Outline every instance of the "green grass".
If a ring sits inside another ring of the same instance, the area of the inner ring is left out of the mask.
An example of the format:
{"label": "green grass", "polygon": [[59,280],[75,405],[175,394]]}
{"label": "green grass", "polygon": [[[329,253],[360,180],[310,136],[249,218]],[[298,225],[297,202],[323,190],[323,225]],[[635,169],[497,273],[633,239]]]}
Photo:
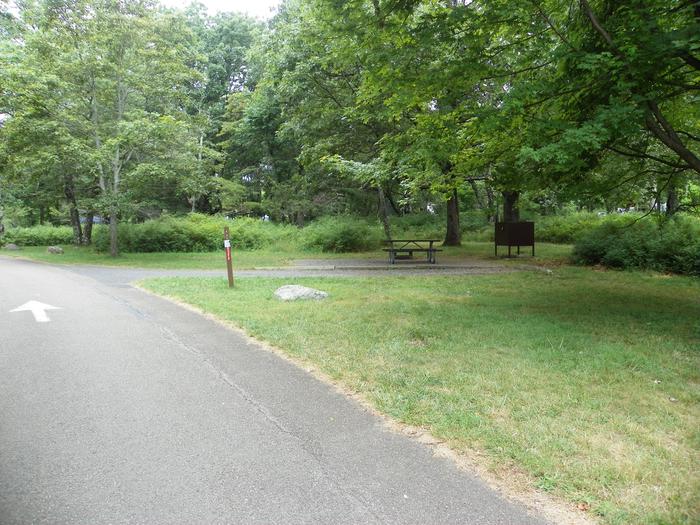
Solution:
{"label": "green grass", "polygon": [[438,257],[438,262],[448,263],[453,262],[458,262],[461,257],[474,257],[504,262],[508,264],[516,264],[557,265],[567,262],[572,252],[572,245],[562,244],[537,243],[535,247],[535,257],[531,257],[531,247],[521,247],[521,256],[516,256],[516,249],[512,248],[512,258],[506,258],[508,251],[507,247],[499,246],[498,251],[498,257],[494,257],[494,242],[486,242],[464,241],[460,247],[442,247],[443,251]]}
{"label": "green grass", "polygon": [[[223,251],[219,252],[184,253],[180,252],[170,253],[122,253],[117,259],[96,251],[90,247],[77,247],[70,245],[61,245],[65,253],[61,255],[47,254],[46,247],[30,246],[17,251],[0,250],[0,255],[23,258],[56,264],[87,265],[173,269],[220,269],[225,266]],[[293,259],[369,259],[386,260],[386,254],[380,250],[366,253],[322,253],[288,247],[283,249],[234,250],[234,267],[240,269],[287,266]],[[493,258],[493,244],[488,242],[466,242],[460,247],[446,247],[438,256],[438,263],[455,264],[469,257],[496,260],[510,264],[524,263],[535,264],[555,264],[563,261],[571,254],[571,245],[538,244],[535,258],[524,255],[518,258],[508,259],[501,257],[497,259]],[[508,253],[501,247],[498,254]],[[529,253],[527,248],[523,248],[523,254]]]}
{"label": "green grass", "polygon": [[[147,281],[143,284],[154,292],[175,297],[241,326],[252,335],[268,341],[293,356],[312,363],[345,386],[363,393],[379,410],[403,422],[427,428],[458,450],[482,450],[495,472],[524,471],[533,485],[576,504],[584,503],[605,522],[636,524],[697,523],[700,518],[700,412],[700,281],[688,278],[563,267],[548,275],[537,271],[486,276],[295,279],[239,279],[233,291],[220,279],[167,278]],[[290,281],[330,291],[330,298],[322,302],[280,303],[271,296],[275,288]]]}
{"label": "green grass", "polygon": [[[224,252],[174,253],[157,252],[153,253],[123,253],[116,258],[112,258],[108,254],[97,252],[92,248],[78,247],[63,244],[64,254],[58,255],[53,255],[46,252],[46,247],[24,247],[18,251],[1,250],[0,255],[24,258],[57,264],[80,265],[95,265],[128,267],[174,269],[220,269],[225,268]],[[288,264],[290,259],[309,255],[301,255],[295,252],[276,251],[270,250],[256,250],[252,251],[234,251],[234,266],[239,269],[272,266],[284,266]]]}

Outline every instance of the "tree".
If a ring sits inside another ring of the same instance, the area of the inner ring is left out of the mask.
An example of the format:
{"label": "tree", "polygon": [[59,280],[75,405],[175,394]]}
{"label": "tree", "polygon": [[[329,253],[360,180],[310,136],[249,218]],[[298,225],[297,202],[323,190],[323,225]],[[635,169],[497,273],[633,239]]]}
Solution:
{"label": "tree", "polygon": [[[697,2],[675,1],[653,1],[597,2],[582,0],[577,4],[565,4],[555,1],[538,3],[532,15],[545,22],[548,52],[542,55],[548,58],[539,68],[515,77],[503,109],[508,119],[526,122],[530,130],[520,151],[521,165],[555,182],[566,181],[577,187],[607,155],[621,156],[633,161],[646,160],[642,173],[648,173],[629,182],[646,185],[650,172],[672,178],[679,169],[698,172],[698,141],[700,121],[695,93],[700,85],[697,52],[700,42],[700,13]],[[517,62],[513,66],[513,70],[526,68],[530,60]]]}
{"label": "tree", "polygon": [[[15,108],[12,118],[36,122],[40,119],[60,129],[70,146],[83,159],[89,159],[88,173],[94,178],[99,189],[98,207],[108,214],[110,219],[110,252],[114,256],[118,255],[117,226],[119,214],[127,208],[129,179],[133,175],[153,172],[158,160],[167,157],[169,151],[179,149],[178,139],[185,135],[178,131],[187,126],[187,116],[183,110],[187,86],[195,80],[196,74],[192,68],[191,35],[181,17],[156,11],[148,2],[137,0],[122,2],[73,0],[57,2],[46,1],[22,13],[34,27],[26,33],[21,58],[14,71],[15,79],[13,96]],[[68,161],[63,151],[53,148],[56,155]]]}
{"label": "tree", "polygon": [[365,74],[358,90],[359,103],[380,101],[384,117],[397,123],[382,139],[382,154],[403,163],[414,184],[449,188],[449,183],[492,177],[494,185],[505,192],[510,216],[520,189],[580,190],[603,158],[610,154],[649,161],[642,171],[648,175],[629,182],[646,186],[649,172],[675,178],[679,169],[694,169],[698,135],[698,105],[692,103],[698,86],[697,52],[700,35],[698,2],[563,2],[558,0],[516,3],[498,0],[486,2],[353,1],[340,4],[329,0],[320,2],[333,12],[334,30],[354,35],[355,51],[363,57]]}
{"label": "tree", "polygon": [[220,13],[212,17],[207,15],[205,7],[200,4],[192,4],[185,11],[188,25],[194,33],[197,56],[196,69],[202,74],[202,80],[192,85],[188,97],[187,111],[190,115],[196,147],[195,151],[196,165],[191,167],[179,186],[194,212],[198,201],[204,198],[214,198],[217,190],[222,185],[214,178],[222,168],[223,159],[221,152],[223,138],[221,132],[225,117],[227,100],[230,95],[241,92],[248,83],[248,53],[251,46],[262,30],[262,23],[235,13]]}
{"label": "tree", "polygon": [[235,94],[229,98],[228,121],[224,127],[228,157],[224,175],[231,177],[242,177],[246,184],[254,184],[280,216],[292,218],[299,224],[317,208],[323,208],[326,212],[345,211],[352,208],[351,200],[359,193],[366,194],[368,190],[381,198],[384,190],[373,182],[353,178],[348,171],[329,173],[329,165],[322,162],[326,157],[338,155],[347,160],[362,163],[376,158],[378,153],[377,142],[381,136],[382,123],[378,120],[366,119],[355,112],[356,85],[360,81],[362,70],[355,57],[343,49],[342,41],[332,43],[325,22],[314,3],[288,2],[274,21],[271,30],[253,50],[250,73],[252,93]]}

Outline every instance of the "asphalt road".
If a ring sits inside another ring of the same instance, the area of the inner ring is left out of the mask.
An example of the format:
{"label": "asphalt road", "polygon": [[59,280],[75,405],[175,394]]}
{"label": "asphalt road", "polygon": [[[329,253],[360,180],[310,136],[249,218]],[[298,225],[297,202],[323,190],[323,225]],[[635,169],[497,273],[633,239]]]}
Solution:
{"label": "asphalt road", "polygon": [[[385,523],[544,524],[447,460],[434,457],[428,447],[386,429],[381,421],[353,402],[302,370],[208,319],[128,286],[129,271],[78,271],[0,257],[0,524],[5,525],[24,523],[329,523]],[[37,322],[30,311],[10,312],[31,299],[61,308],[45,312],[50,322]]]}

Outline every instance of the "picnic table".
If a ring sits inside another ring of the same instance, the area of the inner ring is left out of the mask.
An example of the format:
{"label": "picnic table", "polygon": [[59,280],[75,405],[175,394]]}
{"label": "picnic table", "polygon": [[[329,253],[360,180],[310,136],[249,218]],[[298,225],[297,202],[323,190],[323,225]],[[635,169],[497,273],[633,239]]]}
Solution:
{"label": "picnic table", "polygon": [[436,264],[436,252],[443,251],[434,247],[435,243],[440,241],[436,239],[392,239],[384,241],[388,246],[382,250],[388,252],[390,264],[394,264],[397,258],[409,258],[413,258],[413,252],[426,252],[428,264]]}

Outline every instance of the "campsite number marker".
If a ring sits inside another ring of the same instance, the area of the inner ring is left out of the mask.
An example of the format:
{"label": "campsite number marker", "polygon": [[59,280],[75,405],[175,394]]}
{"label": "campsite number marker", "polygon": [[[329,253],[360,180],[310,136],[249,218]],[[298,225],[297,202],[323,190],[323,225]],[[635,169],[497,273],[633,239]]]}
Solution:
{"label": "campsite number marker", "polygon": [[229,288],[234,287],[234,281],[232,263],[231,249],[231,245],[229,233],[229,228],[225,226],[224,231],[224,245],[226,253],[227,271]]}

